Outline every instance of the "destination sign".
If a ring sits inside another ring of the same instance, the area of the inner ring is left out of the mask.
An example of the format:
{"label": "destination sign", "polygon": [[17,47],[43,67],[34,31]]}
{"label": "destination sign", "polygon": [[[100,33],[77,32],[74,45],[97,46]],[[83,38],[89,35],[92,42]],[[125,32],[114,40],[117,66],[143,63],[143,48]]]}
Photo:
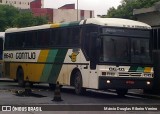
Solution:
{"label": "destination sign", "polygon": [[149,38],[150,36],[150,31],[148,28],[147,30],[145,29],[146,30],[142,29],[144,30],[136,29],[122,28],[116,28],[104,27],[106,28],[101,28],[101,32],[102,34],[115,35],[126,36],[141,37]]}

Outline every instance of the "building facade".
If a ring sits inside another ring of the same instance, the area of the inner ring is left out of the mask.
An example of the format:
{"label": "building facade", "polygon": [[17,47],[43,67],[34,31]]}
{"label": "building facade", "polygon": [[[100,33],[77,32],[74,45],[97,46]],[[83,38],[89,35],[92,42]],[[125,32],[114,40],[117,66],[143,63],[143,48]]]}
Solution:
{"label": "building facade", "polygon": [[89,18],[92,18],[94,14],[93,15],[93,11],[85,10],[78,10],[78,17],[77,14],[77,10],[73,9],[66,9],[68,10],[60,9],[54,9],[53,12],[53,23],[62,22],[67,22],[81,20]]}
{"label": "building facade", "polygon": [[92,18],[94,17],[94,11],[90,10],[82,10],[78,9],[80,10],[75,9],[75,4],[67,4],[57,9],[48,8],[44,8],[44,0],[0,0],[0,4],[11,5],[16,7],[17,8],[22,9],[26,9],[30,10],[33,14],[35,16],[43,16],[47,17],[49,23],[53,23],[66,22],[77,21],[78,19],[78,21],[83,19]]}
{"label": "building facade", "polygon": [[158,27],[159,29],[160,25],[160,2],[156,2],[158,3],[155,3],[152,7],[139,9],[135,9],[133,12],[133,14],[137,19],[139,21],[146,23],[150,25],[154,28]]}
{"label": "building facade", "polygon": [[49,8],[33,8],[31,9],[30,9],[34,16],[38,16],[47,17],[48,23],[53,23],[53,9]]}
{"label": "building facade", "polygon": [[44,0],[0,0],[0,4],[9,5],[11,5],[17,8],[22,9],[31,9],[32,6],[32,8],[35,7],[36,9],[37,5],[41,4],[40,5],[39,9],[40,8],[43,8],[44,4]]}

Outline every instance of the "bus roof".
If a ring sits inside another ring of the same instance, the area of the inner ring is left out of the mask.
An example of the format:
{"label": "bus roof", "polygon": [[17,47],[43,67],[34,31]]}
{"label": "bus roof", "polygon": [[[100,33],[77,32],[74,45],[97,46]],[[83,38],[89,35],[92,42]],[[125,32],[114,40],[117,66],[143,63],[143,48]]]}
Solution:
{"label": "bus roof", "polygon": [[27,31],[34,30],[45,29],[50,28],[51,24],[44,24],[46,25],[34,26],[21,28],[10,28],[5,31],[5,33],[18,32]]}
{"label": "bus roof", "polygon": [[125,19],[115,18],[91,18],[83,20],[79,21],[66,23],[61,23],[49,24],[37,26],[28,27],[20,28],[12,28],[8,29],[5,31],[6,33],[17,32],[25,31],[36,30],[42,29],[53,28],[68,26],[78,25],[91,24],[106,26],[120,27],[131,28],[149,29],[152,29],[150,28],[152,27],[147,24],[137,21]]}
{"label": "bus roof", "polygon": [[152,27],[147,24],[137,21],[127,19],[115,18],[92,18],[85,20],[81,21],[80,25],[81,24],[85,24],[83,23],[88,24],[93,24],[107,26],[119,27],[134,28],[148,29],[152,29],[150,28]]}

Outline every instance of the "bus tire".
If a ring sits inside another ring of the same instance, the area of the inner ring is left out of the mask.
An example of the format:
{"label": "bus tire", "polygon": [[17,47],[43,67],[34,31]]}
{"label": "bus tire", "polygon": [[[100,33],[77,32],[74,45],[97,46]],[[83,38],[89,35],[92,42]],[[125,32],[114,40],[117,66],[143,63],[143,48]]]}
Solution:
{"label": "bus tire", "polygon": [[86,89],[82,87],[83,83],[82,80],[82,76],[80,72],[78,70],[75,74],[74,81],[75,92],[77,95],[81,95],[85,93]]}
{"label": "bus tire", "polygon": [[127,94],[128,90],[129,89],[116,89],[116,94],[117,92],[118,96],[123,97]]}
{"label": "bus tire", "polygon": [[18,84],[20,87],[24,87],[25,83],[24,78],[24,73],[22,68],[19,68],[17,72],[17,78]]}

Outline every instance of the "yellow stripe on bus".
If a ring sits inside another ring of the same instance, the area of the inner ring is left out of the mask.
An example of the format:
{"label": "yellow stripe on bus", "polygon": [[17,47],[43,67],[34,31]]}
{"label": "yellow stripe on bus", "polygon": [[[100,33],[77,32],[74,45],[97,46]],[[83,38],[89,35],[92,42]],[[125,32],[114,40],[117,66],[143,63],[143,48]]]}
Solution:
{"label": "yellow stripe on bus", "polygon": [[30,77],[33,78],[30,80],[37,82],[38,80],[39,82],[41,77],[40,76],[42,75],[44,67],[45,67],[45,64],[44,63],[46,62],[49,51],[50,50],[41,50],[40,54],[38,58],[38,62],[37,60],[38,64],[29,64],[29,70],[30,68],[29,73],[29,74],[33,76],[34,77]]}
{"label": "yellow stripe on bus", "polygon": [[38,61],[36,62],[46,62],[46,60],[48,56],[49,50],[41,50],[39,57],[38,56]]}
{"label": "yellow stripe on bus", "polygon": [[53,24],[49,27],[54,28],[60,27],[60,24],[58,23],[54,24]]}

